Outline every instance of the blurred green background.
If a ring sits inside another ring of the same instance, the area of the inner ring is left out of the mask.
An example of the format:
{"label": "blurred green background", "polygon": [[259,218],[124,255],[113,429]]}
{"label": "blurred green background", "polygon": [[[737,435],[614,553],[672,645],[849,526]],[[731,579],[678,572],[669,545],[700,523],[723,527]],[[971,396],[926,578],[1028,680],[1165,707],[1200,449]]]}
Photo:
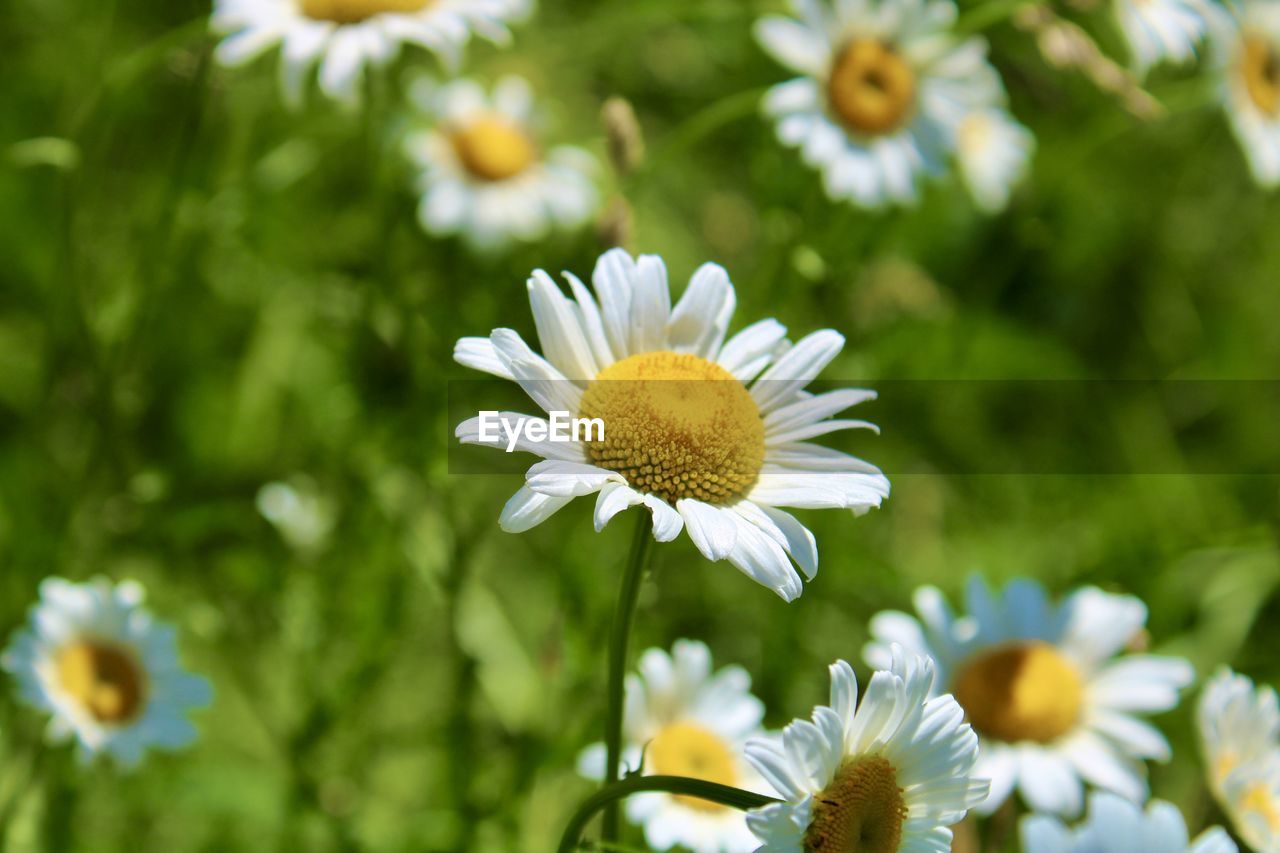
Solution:
{"label": "blurred green background", "polygon": [[[574,776],[574,755],[603,728],[604,640],[633,519],[594,534],[583,502],[521,537],[500,533],[495,520],[518,477],[450,474],[447,381],[469,376],[450,359],[454,339],[505,325],[534,338],[522,283],[533,267],[588,274],[601,245],[589,230],[487,258],[420,233],[407,170],[392,147],[404,72],[434,63],[409,50],[365,112],[347,113],[316,99],[300,114],[280,107],[273,56],[237,73],[212,66],[204,2],[8,0],[0,12],[0,634],[18,628],[43,576],[139,578],[157,614],[179,624],[185,661],[214,680],[218,696],[192,752],[155,757],[130,776],[41,749],[42,720],[7,689],[0,701],[0,843],[10,850],[547,850],[589,785]],[[760,90],[787,77],[751,40],[751,22],[781,2],[650,0],[611,4],[546,0],[509,50],[473,43],[466,71],[487,80],[510,71],[529,77],[549,114],[549,137],[605,152],[598,106],[613,93],[633,100],[649,143],[645,167],[606,194],[624,194],[634,209],[633,250],[662,253],[677,284],[705,259],[724,263],[739,289],[736,327],[773,315],[797,333],[832,325],[850,344],[824,376],[912,389],[896,379],[1274,379],[1280,359],[1280,200],[1257,190],[1204,84],[1190,71],[1158,72],[1150,88],[1171,107],[1165,119],[1142,123],[1076,77],[1050,69],[1004,15],[981,11],[1017,115],[1039,138],[1032,174],[1004,216],[980,217],[954,182],[932,187],[917,209],[876,216],[826,202],[816,177],[776,143],[754,105]],[[1069,413],[1098,429],[1114,463],[1099,471],[1074,458],[1024,460],[1030,473],[983,474],[981,460],[1064,425],[1023,412],[1016,385],[974,381],[936,407],[866,406],[885,432],[841,445],[885,466],[895,493],[884,509],[856,522],[843,513],[804,513],[825,558],[818,580],[790,607],[725,564],[707,564],[686,539],[662,547],[643,591],[633,649],[703,638],[719,662],[746,666],[777,727],[824,699],[831,659],[858,660],[869,616],[929,582],[955,593],[973,570],[994,581],[1029,573],[1060,594],[1083,582],[1140,595],[1150,606],[1153,649],[1188,655],[1205,676],[1221,661],[1273,682],[1279,670],[1278,468],[1213,467],[1243,444],[1276,440],[1275,407],[1236,408],[1227,431],[1196,434],[1197,406],[1169,406],[1145,385]],[[1154,792],[1183,806],[1194,828],[1215,816],[1202,784],[1187,702],[1160,722],[1175,744],[1175,762],[1153,770]],[[1104,8],[1079,17],[1108,48],[1117,44]]]}

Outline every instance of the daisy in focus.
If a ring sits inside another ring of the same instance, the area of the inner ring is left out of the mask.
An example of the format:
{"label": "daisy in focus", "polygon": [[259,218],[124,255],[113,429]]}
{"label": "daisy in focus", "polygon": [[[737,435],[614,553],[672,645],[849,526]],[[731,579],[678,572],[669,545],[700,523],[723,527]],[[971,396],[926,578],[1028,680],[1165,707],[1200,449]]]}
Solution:
{"label": "daisy in focus", "polygon": [[1232,20],[1212,30],[1215,46],[1213,53],[1219,84],[1220,97],[1236,136],[1243,149],[1256,181],[1266,188],[1280,187],[1280,0],[1245,0],[1228,5]]}
{"label": "daisy in focus", "polygon": [[1122,652],[1145,625],[1148,610],[1136,597],[1109,594],[1092,587],[1081,588],[1059,605],[1049,602],[1042,586],[1028,579],[1013,580],[998,598],[976,577],[967,585],[967,615],[957,617],[936,587],[917,589],[914,604],[920,619],[895,611],[878,613],[869,624],[874,639],[863,652],[868,663],[878,667],[890,660],[892,643],[932,658],[938,666],[937,691],[951,691],[982,742],[977,776],[991,779],[991,796],[976,810],[988,815],[1004,802],[1016,787],[1032,810],[1075,817],[1083,806],[1083,782],[1140,802],[1148,795],[1143,759],[1168,760],[1171,749],[1163,734],[1139,717],[1172,709],[1195,673],[1185,659]]}
{"label": "daisy in focus", "polygon": [[1141,77],[1152,67],[1162,62],[1184,64],[1195,58],[1198,44],[1207,37],[1211,26],[1211,4],[1217,0],[1115,0],[1114,11],[1117,23],[1130,49],[1134,71]]}
{"label": "daisy in focus", "polygon": [[210,705],[213,693],[207,679],[185,672],[178,659],[174,629],[153,619],[143,607],[144,591],[137,583],[125,582],[115,585],[102,578],[82,585],[51,577],[40,585],[41,602],[31,608],[28,627],[18,631],[0,663],[18,682],[23,700],[51,714],[47,736],[56,743],[74,738],[85,761],[105,752],[127,768],[137,765],[149,748],[176,750],[187,746],[197,738],[187,712]]}
{"label": "daisy in focus", "polygon": [[473,34],[498,44],[510,40],[509,24],[528,15],[532,0],[215,0],[211,28],[227,37],[217,46],[216,59],[226,67],[246,64],[277,45],[281,47],[279,75],[286,102],[294,106],[301,104],[312,68],[319,65],[318,82],[322,93],[331,98],[354,106],[360,99],[365,66],[384,66],[396,58],[403,44],[418,45],[436,54],[449,69],[458,67],[462,50]]}
{"label": "daisy in focus", "polygon": [[[839,430],[875,428],[866,422],[832,416],[875,396],[871,391],[845,389],[814,395],[803,390],[841,351],[845,338],[831,330],[816,331],[790,346],[784,326],[769,318],[727,337],[737,297],[725,269],[711,263],[700,267],[673,308],[663,260],[614,249],[601,257],[593,273],[594,297],[577,277],[565,273],[573,298],[567,298],[545,272],[536,270],[527,285],[543,357],[534,352],[512,329],[497,329],[487,338],[461,338],[454,350],[458,363],[517,382],[546,413],[566,412],[603,422],[603,439],[560,442],[522,440],[517,447],[545,458],[527,471],[525,484],[505,506],[499,524],[510,533],[529,530],[578,497],[596,494],[594,521],[597,532],[628,506],[642,505],[652,516],[654,538],[664,543],[686,529],[695,546],[711,561],[725,560],[790,602],[802,593],[802,581],[792,562],[811,580],[819,567],[815,536],[782,507],[846,509],[857,515],[879,505],[889,494],[889,482],[877,468],[857,458],[808,441]],[[506,448],[504,437],[485,439],[478,416],[460,424],[455,433],[462,442]],[[547,435],[547,418],[532,418]]]}
{"label": "daisy in focus", "polygon": [[1224,668],[1206,684],[1197,708],[1197,721],[1212,792],[1242,839],[1256,851],[1280,850],[1280,713],[1275,690],[1267,686],[1255,688],[1251,680]]}
{"label": "daisy in focus", "polygon": [[833,200],[847,200],[867,208],[915,202],[921,175],[940,172],[956,144],[958,110],[996,74],[986,60],[986,43],[979,38],[957,39],[950,33],[958,12],[949,0],[792,0],[798,19],[772,16],[757,22],[756,38],[775,59],[803,76],[772,88],[766,96],[764,109],[777,123],[777,137],[785,145],[799,149],[803,161],[823,174],[825,190]]}
{"label": "daisy in focus", "polygon": [[797,720],[787,726],[781,739],[755,739],[747,744],[747,757],[784,800],[752,811],[746,820],[768,853],[857,850],[872,853],[951,850],[952,826],[987,795],[987,781],[974,777],[979,743],[952,696],[930,696],[935,675],[931,662],[895,648],[888,669],[874,673],[859,704],[856,676],[844,660],[831,665],[831,705],[814,708],[811,721]]}
{"label": "daisy in focus", "polygon": [[1212,827],[1191,841],[1183,816],[1174,805],[1161,801],[1151,801],[1144,810],[1138,805],[1118,796],[1104,792],[1095,792],[1089,796],[1087,820],[1073,830],[1056,818],[1048,815],[1027,815],[1020,822],[1021,850],[1025,853],[1148,853],[1236,853],[1237,847],[1221,827]]}
{"label": "daisy in focus", "polygon": [[[772,792],[745,759],[743,751],[747,738],[760,734],[764,705],[750,693],[751,678],[741,667],[729,666],[712,673],[710,652],[702,642],[678,640],[669,655],[661,649],[649,649],[639,658],[639,673],[627,676],[623,737],[623,764],[628,768],[640,768],[645,775],[675,775],[710,781],[771,796]],[[667,850],[679,844],[697,853],[749,853],[758,847],[741,811],[697,798],[660,792],[632,795],[625,805],[630,822],[643,826],[647,843],[656,850]],[[603,779],[607,752],[601,742],[585,749],[579,759],[579,773],[593,780]]]}
{"label": "daisy in focus", "polygon": [[495,248],[512,240],[535,241],[554,228],[569,229],[585,223],[595,210],[598,199],[594,181],[597,170],[596,160],[581,148],[562,146],[543,150],[537,140],[533,100],[528,84],[520,77],[508,76],[497,83],[490,95],[474,80],[458,80],[441,86],[425,81],[414,87],[414,103],[430,121],[430,129],[408,134],[403,149],[418,170],[419,222],[429,234],[460,235],[478,249]]}

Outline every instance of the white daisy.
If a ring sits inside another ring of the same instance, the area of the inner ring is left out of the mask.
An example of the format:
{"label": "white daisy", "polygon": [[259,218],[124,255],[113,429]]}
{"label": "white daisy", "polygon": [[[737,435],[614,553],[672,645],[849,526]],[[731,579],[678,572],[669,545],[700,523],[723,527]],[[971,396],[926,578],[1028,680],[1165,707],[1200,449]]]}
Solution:
{"label": "white daisy", "polygon": [[1050,603],[1042,586],[1025,578],[1008,583],[1001,598],[994,598],[982,580],[973,577],[967,588],[967,616],[956,617],[940,592],[931,586],[918,589],[914,599],[919,620],[901,612],[881,612],[869,624],[874,639],[863,652],[869,664],[880,667],[889,659],[891,642],[932,658],[938,664],[938,690],[952,691],[982,741],[979,776],[991,778],[991,797],[977,810],[989,814],[1005,801],[1015,786],[1033,810],[1075,816],[1083,802],[1082,781],[1141,802],[1148,792],[1142,759],[1168,760],[1171,748],[1162,734],[1138,716],[1170,710],[1178,703],[1178,692],[1194,678],[1190,664],[1183,659],[1145,655],[1119,655],[1145,624],[1148,610],[1137,598],[1110,594],[1091,587],[1079,589],[1058,607]]}
{"label": "white daisy", "polygon": [[792,0],[799,19],[764,17],[755,28],[758,40],[780,62],[804,76],[772,88],[765,99],[765,111],[777,120],[777,136],[784,145],[800,148],[803,161],[822,172],[827,193],[832,199],[846,199],[866,207],[915,202],[920,174],[940,170],[955,144],[957,105],[964,102],[995,73],[985,59],[986,43],[975,37],[960,42],[950,34],[957,8],[947,0]]}
{"label": "white daisy", "polygon": [[1007,206],[1013,187],[1023,178],[1034,146],[1034,136],[1001,106],[993,104],[969,110],[961,120],[957,132],[957,159],[963,181],[978,207],[988,213],[996,213]]}
{"label": "white daisy", "polygon": [[1219,82],[1220,96],[1234,130],[1258,183],[1267,187],[1280,186],[1280,0],[1246,0],[1228,5],[1231,15],[1230,23],[1212,28],[1216,48],[1213,53]]}
{"label": "white daisy", "polygon": [[[674,644],[671,655],[660,649],[649,649],[639,658],[639,674],[627,675],[623,733],[623,765],[640,769],[646,775],[675,775],[710,781],[767,795],[773,793],[744,758],[743,748],[748,738],[761,733],[763,704],[750,693],[751,678],[741,667],[727,666],[712,674],[710,652],[703,643],[681,639]],[[652,848],[665,851],[679,844],[697,853],[750,853],[757,845],[741,811],[700,799],[661,792],[646,792],[629,797],[626,807],[629,820],[644,827],[646,840]],[[603,779],[607,752],[600,742],[585,749],[579,759],[579,771],[589,779]]]}
{"label": "white daisy", "polygon": [[1197,710],[1197,720],[1209,775],[1210,787],[1225,812],[1231,819],[1240,837],[1256,851],[1280,851],[1280,713],[1275,690],[1268,686],[1255,688],[1252,680],[1223,668],[1204,688]]}
{"label": "white daisy", "polygon": [[529,14],[532,0],[214,0],[212,29],[227,36],[217,47],[216,57],[223,65],[236,66],[248,63],[276,45],[281,45],[280,80],[287,103],[301,104],[311,69],[319,63],[319,88],[329,97],[352,105],[360,100],[364,66],[384,66],[395,58],[403,44],[415,44],[436,53],[451,70],[459,63],[462,50],[472,34],[503,44],[510,38],[508,24]]}
{"label": "white daisy", "polygon": [[1163,61],[1179,64],[1191,61],[1196,55],[1198,45],[1208,34],[1211,25],[1209,6],[1214,0],[1115,0],[1114,9],[1116,20],[1130,48],[1134,70],[1141,76],[1153,66]]}
{"label": "white daisy", "polygon": [[532,94],[525,80],[511,75],[499,81],[490,96],[475,80],[459,80],[439,87],[424,80],[414,88],[414,101],[431,121],[431,129],[408,134],[403,149],[418,168],[419,219],[426,232],[442,235],[460,234],[477,247],[490,248],[514,239],[532,241],[543,237],[551,227],[573,228],[587,221],[598,204],[594,181],[598,163],[581,148],[562,146],[543,151],[537,142]]}
{"label": "white daisy", "polygon": [[143,607],[144,591],[137,583],[125,582],[114,586],[103,578],[79,585],[53,577],[40,584],[41,602],[31,608],[28,627],[18,631],[0,664],[17,679],[23,700],[52,714],[47,734],[54,742],[75,738],[86,761],[101,753],[109,754],[126,767],[138,764],[148,748],[179,749],[195,740],[196,730],[186,718],[187,711],[209,705],[213,693],[206,679],[185,672],[178,659],[174,629],[153,619]]}
{"label": "white daisy", "polygon": [[1089,796],[1087,819],[1072,831],[1057,818],[1047,815],[1028,815],[1020,823],[1022,853],[1179,853],[1236,853],[1237,847],[1221,827],[1212,827],[1191,841],[1182,814],[1171,803],[1155,800],[1148,803],[1146,810],[1124,798],[1105,792],[1094,792]]}
{"label": "white daisy", "polygon": [[750,812],[747,820],[751,829],[765,844],[759,849],[773,853],[859,850],[874,853],[950,851],[953,825],[987,794],[987,781],[974,778],[979,745],[952,696],[930,697],[934,676],[932,662],[894,648],[888,671],[874,672],[860,705],[857,701],[858,685],[852,669],[844,660],[831,665],[831,705],[814,708],[811,722],[797,719],[785,728],[781,739],[754,739],[747,744],[748,758],[784,800]]}
{"label": "white daisy", "polygon": [[[873,465],[807,440],[840,430],[875,427],[861,420],[831,419],[834,414],[875,396],[869,391],[843,389],[813,396],[803,390],[841,350],[845,339],[833,330],[818,331],[788,347],[785,328],[770,318],[725,339],[737,298],[725,269],[713,264],[702,265],[673,309],[663,260],[654,256],[633,257],[618,249],[601,256],[593,275],[595,298],[575,276],[565,273],[574,298],[566,298],[545,271],[536,271],[527,283],[536,327],[546,357],[535,354],[512,329],[498,329],[488,338],[464,338],[455,346],[455,359],[461,364],[516,381],[545,412],[568,412],[603,421],[605,439],[564,443],[521,441],[518,448],[545,457],[526,473],[526,483],[503,509],[500,524],[511,533],[530,529],[579,496],[598,493],[594,517],[597,531],[622,510],[642,503],[653,516],[655,539],[670,542],[687,526],[691,540],[709,560],[726,560],[788,601],[800,596],[802,583],[790,560],[810,579],[818,568],[814,535],[780,507],[849,509],[860,515],[889,495],[889,482]],[[479,418],[471,418],[455,430],[462,442],[506,447],[504,439],[483,441]]]}

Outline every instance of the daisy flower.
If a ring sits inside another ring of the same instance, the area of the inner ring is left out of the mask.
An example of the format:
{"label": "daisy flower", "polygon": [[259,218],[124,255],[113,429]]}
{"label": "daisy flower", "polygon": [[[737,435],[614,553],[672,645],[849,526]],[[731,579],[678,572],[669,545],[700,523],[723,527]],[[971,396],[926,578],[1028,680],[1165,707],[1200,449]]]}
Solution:
{"label": "daisy flower", "polygon": [[1129,46],[1135,72],[1142,76],[1153,66],[1163,61],[1179,64],[1189,62],[1195,57],[1197,45],[1208,35],[1211,25],[1208,6],[1214,0],[1115,0],[1114,13],[1118,24]]}
{"label": "daisy flower", "polygon": [[525,80],[510,75],[497,83],[490,95],[474,80],[459,80],[441,86],[425,81],[414,87],[414,102],[430,121],[430,129],[408,134],[403,150],[418,169],[419,221],[427,232],[440,235],[460,234],[478,248],[492,248],[513,239],[532,241],[541,238],[551,227],[572,228],[588,220],[596,207],[597,193],[593,181],[598,168],[594,158],[581,148],[562,146],[544,150],[538,145],[532,95]]}
{"label": "daisy flower", "polygon": [[1257,182],[1266,187],[1280,186],[1280,0],[1245,0],[1229,5],[1231,21],[1212,30],[1217,49],[1213,52],[1219,84],[1220,98]]}
{"label": "daisy flower", "polygon": [[185,716],[189,710],[209,706],[213,690],[204,678],[185,672],[178,660],[174,629],[153,619],[143,607],[144,590],[133,581],[114,585],[102,578],[82,585],[51,577],[40,585],[41,602],[31,608],[28,627],[18,632],[0,662],[17,680],[24,701],[51,714],[47,735],[56,742],[75,738],[85,761],[106,752],[127,768],[139,763],[148,747],[177,750],[193,742],[197,733]]}
{"label": "daisy flower", "polygon": [[458,65],[462,51],[472,34],[500,44],[511,38],[507,24],[528,14],[532,0],[214,0],[212,28],[227,37],[217,46],[216,59],[225,66],[237,66],[250,62],[274,46],[281,45],[280,80],[286,101],[295,107],[302,101],[311,69],[319,64],[319,87],[326,96],[350,105],[359,102],[364,66],[383,66],[394,60],[403,44],[415,44],[434,52],[450,69]]}
{"label": "daisy flower", "polygon": [[1014,119],[1006,109],[998,105],[988,105],[968,111],[959,123],[957,133],[957,159],[962,180],[978,207],[986,213],[997,213],[1007,206],[1013,187],[1023,178],[1034,147],[1034,138],[1028,130]]}
{"label": "daisy flower", "polygon": [[779,62],[804,75],[772,88],[765,98],[765,110],[777,123],[777,136],[783,144],[800,149],[802,160],[823,173],[826,191],[833,200],[848,200],[865,207],[878,208],[890,203],[907,204],[916,201],[920,174],[939,171],[955,145],[956,103],[962,103],[995,72],[986,61],[986,43],[975,37],[960,42],[949,32],[957,13],[951,0],[792,0],[799,19],[764,17],[755,28],[758,40]]}
{"label": "daisy flower", "polygon": [[1190,842],[1183,816],[1173,804],[1156,800],[1151,801],[1144,812],[1141,807],[1121,797],[1105,792],[1093,792],[1088,799],[1088,818],[1072,831],[1057,818],[1047,815],[1028,815],[1020,823],[1021,848],[1024,853],[1160,853],[1236,853],[1237,847],[1221,827],[1212,827]]}
{"label": "daisy flower", "polygon": [[[750,691],[751,678],[741,667],[729,666],[712,673],[710,652],[702,642],[677,640],[670,655],[660,649],[649,649],[639,658],[639,673],[627,676],[623,734],[625,767],[638,768],[646,775],[675,775],[705,780],[769,795],[773,793],[746,761],[742,750],[748,738],[761,733],[763,705]],[[627,799],[627,818],[643,828],[650,847],[665,851],[679,844],[697,853],[751,853],[758,845],[746,824],[743,812],[694,797],[649,791]],[[607,752],[601,742],[584,749],[579,759],[579,770],[587,779],[603,779]]]}
{"label": "daisy flower", "polygon": [[1256,851],[1280,850],[1280,713],[1275,690],[1269,686],[1256,688],[1250,679],[1222,668],[1204,688],[1197,710],[1197,719],[1204,756],[1209,769],[1210,787],[1225,813],[1229,815],[1240,837]]}
{"label": "daisy flower", "polygon": [[950,851],[952,835],[950,827],[987,794],[987,781],[974,778],[979,742],[951,696],[930,697],[934,674],[931,662],[894,648],[888,670],[874,673],[861,703],[857,703],[858,687],[852,668],[842,660],[831,666],[831,705],[814,708],[811,721],[797,720],[786,726],[781,739],[754,739],[747,744],[747,757],[784,800],[752,811],[746,818],[751,829],[765,844],[759,849],[768,853],[812,853],[816,851]]}
{"label": "daisy flower", "polygon": [[[860,515],[889,496],[889,482],[878,469],[854,457],[807,441],[839,430],[874,427],[862,420],[832,419],[834,414],[875,396],[871,391],[843,389],[813,396],[803,390],[841,350],[845,339],[833,330],[818,331],[788,346],[785,328],[773,319],[757,322],[725,340],[737,297],[725,269],[713,264],[702,265],[673,309],[663,260],[654,256],[632,257],[620,249],[602,255],[593,274],[595,298],[574,275],[565,274],[574,298],[566,298],[545,271],[535,271],[527,285],[543,357],[535,353],[512,329],[497,329],[487,338],[461,338],[454,350],[458,363],[517,382],[543,410],[601,421],[604,429],[567,442],[531,441],[526,431],[517,448],[545,457],[527,471],[525,484],[505,506],[499,523],[507,532],[532,529],[578,496],[597,494],[593,519],[598,532],[621,510],[641,504],[652,514],[655,539],[670,542],[686,528],[695,546],[710,560],[725,560],[790,602],[801,594],[802,584],[792,560],[809,579],[817,573],[816,537],[782,507],[848,509]],[[460,441],[506,448],[507,442],[483,432],[480,418],[471,418],[456,429]],[[536,416],[537,434],[547,435],[548,420]]]}
{"label": "daisy flower", "polygon": [[1090,586],[1077,591],[1060,605],[1051,604],[1042,586],[1028,579],[1012,580],[996,598],[979,578],[972,578],[967,589],[967,616],[956,617],[938,589],[923,586],[914,596],[918,619],[901,612],[881,612],[869,624],[874,640],[863,650],[867,662],[880,667],[890,658],[891,643],[931,657],[938,665],[938,690],[952,691],[982,742],[978,776],[991,779],[991,797],[977,809],[989,814],[1004,802],[1015,787],[1035,811],[1075,816],[1083,805],[1082,781],[1139,801],[1145,800],[1147,789],[1143,759],[1168,760],[1171,749],[1162,734],[1138,716],[1170,710],[1178,703],[1178,691],[1192,682],[1193,670],[1185,659],[1121,653],[1146,622],[1147,608],[1135,597],[1109,594]]}

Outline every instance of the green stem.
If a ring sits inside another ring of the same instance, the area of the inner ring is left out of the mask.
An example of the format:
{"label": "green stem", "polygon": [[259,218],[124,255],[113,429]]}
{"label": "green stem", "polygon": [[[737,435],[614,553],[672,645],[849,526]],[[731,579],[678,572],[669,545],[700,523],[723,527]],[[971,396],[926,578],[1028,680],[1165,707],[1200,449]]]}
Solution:
{"label": "green stem", "polygon": [[[648,511],[641,507],[621,588],[611,628],[609,647],[606,726],[605,738],[606,750],[605,789],[617,782],[621,760],[624,696],[624,679],[628,654],[628,643],[641,581],[652,551],[652,520]],[[619,818],[617,804],[611,800],[606,805],[603,820],[602,839],[607,842],[616,842],[619,838]]]}
{"label": "green stem", "polygon": [[635,793],[648,792],[663,792],[693,797],[741,810],[757,808],[779,801],[769,797],[729,786],[697,779],[675,776],[654,775],[650,776],[635,776],[610,784],[587,799],[576,811],[566,828],[558,848],[559,853],[571,853],[578,848],[582,832],[594,815],[603,808],[616,807],[619,801]]}

